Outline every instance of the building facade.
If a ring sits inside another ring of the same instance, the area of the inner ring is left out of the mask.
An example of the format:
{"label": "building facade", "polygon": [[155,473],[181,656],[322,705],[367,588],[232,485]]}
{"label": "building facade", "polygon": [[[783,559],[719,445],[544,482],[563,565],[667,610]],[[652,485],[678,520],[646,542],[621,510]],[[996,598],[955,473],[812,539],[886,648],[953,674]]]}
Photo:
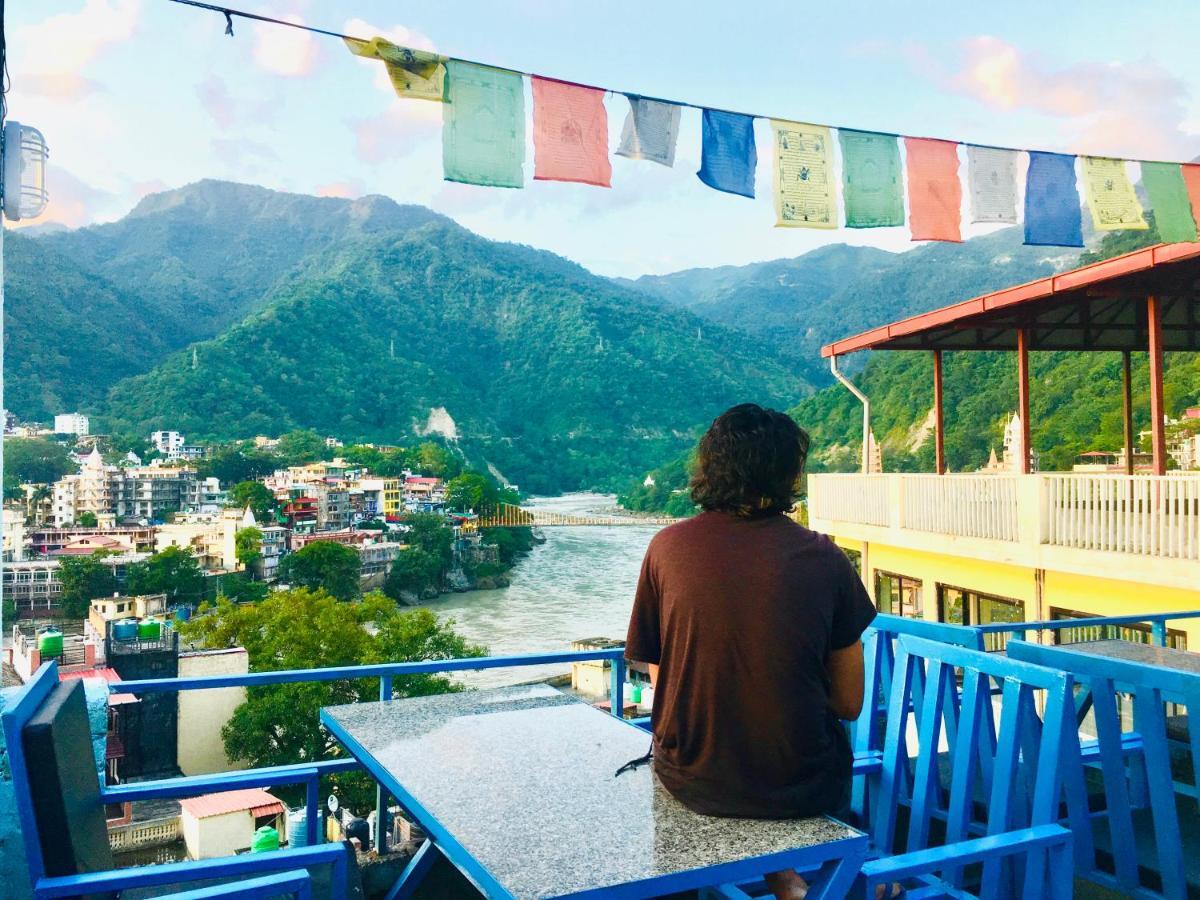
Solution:
{"label": "building facade", "polygon": [[81,413],[56,414],[54,420],[54,432],[58,434],[70,434],[80,436],[88,436],[90,427],[89,418]]}

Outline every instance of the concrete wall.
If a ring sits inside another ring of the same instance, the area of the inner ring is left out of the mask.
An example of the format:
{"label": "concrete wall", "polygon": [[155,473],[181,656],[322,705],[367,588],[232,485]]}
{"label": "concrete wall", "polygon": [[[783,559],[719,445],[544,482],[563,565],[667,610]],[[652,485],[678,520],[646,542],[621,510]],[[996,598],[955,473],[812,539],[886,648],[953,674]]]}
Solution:
{"label": "concrete wall", "polygon": [[[5,898],[13,900],[28,900],[32,895],[28,881],[21,822],[17,815],[13,787],[3,733],[0,731],[0,884],[3,884]],[[18,689],[0,690],[0,711],[13,699]]]}
{"label": "concrete wall", "polygon": [[248,849],[253,839],[254,821],[248,809],[220,815],[197,819],[185,813],[182,817],[184,839],[190,859],[205,859],[232,855],[239,851]]}
{"label": "concrete wall", "polygon": [[[221,730],[227,724],[236,708],[246,700],[245,688],[236,687],[197,691],[184,691],[178,693],[178,765],[184,776],[225,771],[243,767],[236,762],[229,760],[225,753]],[[199,677],[213,675],[244,674],[248,672],[248,655],[243,648],[226,650],[181,653],[179,659],[179,674],[181,678]]]}

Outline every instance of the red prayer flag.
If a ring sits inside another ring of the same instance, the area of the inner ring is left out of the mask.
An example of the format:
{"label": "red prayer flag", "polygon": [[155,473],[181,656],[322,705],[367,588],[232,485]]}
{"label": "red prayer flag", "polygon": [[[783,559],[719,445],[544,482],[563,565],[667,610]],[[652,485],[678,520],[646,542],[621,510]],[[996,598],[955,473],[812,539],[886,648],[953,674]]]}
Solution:
{"label": "red prayer flag", "polygon": [[906,160],[912,241],[930,240],[962,242],[960,228],[962,189],[958,174],[959,164],[956,142],[918,138],[905,138]]}
{"label": "red prayer flag", "polygon": [[611,187],[611,164],[608,154],[608,129],[603,90],[585,87],[535,76],[531,78],[532,87],[535,161],[534,179],[583,183],[604,187]]}
{"label": "red prayer flag", "polygon": [[1200,224],[1200,164],[1181,164],[1181,169],[1186,189],[1191,205],[1194,219]]}

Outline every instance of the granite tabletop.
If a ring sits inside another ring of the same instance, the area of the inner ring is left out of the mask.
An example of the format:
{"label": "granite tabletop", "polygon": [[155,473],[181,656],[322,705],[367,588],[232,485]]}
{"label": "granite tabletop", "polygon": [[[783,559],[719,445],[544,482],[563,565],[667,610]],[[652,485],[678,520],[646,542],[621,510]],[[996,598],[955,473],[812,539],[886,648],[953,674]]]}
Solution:
{"label": "granite tabletop", "polygon": [[1166,668],[1195,673],[1200,673],[1200,655],[1186,651],[1149,644],[1116,639],[1060,644],[1061,649]]}
{"label": "granite tabletop", "polygon": [[[825,817],[794,820],[755,820],[706,817],[687,810],[660,786],[648,765],[616,776],[617,768],[649,750],[650,734],[546,686],[531,685],[323,709],[323,718],[336,734],[340,729],[360,746],[359,761],[386,771],[507,890],[519,898],[559,896],[818,845],[860,835],[855,830]],[[843,854],[831,845],[825,858],[838,858]]]}

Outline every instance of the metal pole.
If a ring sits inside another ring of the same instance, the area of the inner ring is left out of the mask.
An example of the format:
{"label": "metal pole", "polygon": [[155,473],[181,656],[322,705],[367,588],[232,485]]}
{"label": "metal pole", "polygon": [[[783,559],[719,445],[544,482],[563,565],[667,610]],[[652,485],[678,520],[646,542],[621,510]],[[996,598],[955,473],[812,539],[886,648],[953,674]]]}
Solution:
{"label": "metal pole", "polygon": [[1123,398],[1123,417],[1125,460],[1125,473],[1131,476],[1134,472],[1134,446],[1131,374],[1131,352],[1126,350],[1122,352]]}
{"label": "metal pole", "polygon": [[943,372],[943,365],[942,354],[940,350],[933,350],[935,429],[935,452],[936,472],[940,475],[945,474],[946,468],[944,441]]}
{"label": "metal pole", "polygon": [[1021,426],[1022,453],[1021,466],[1021,474],[1030,474],[1032,451],[1030,446],[1029,373],[1028,333],[1026,328],[1019,328],[1017,332],[1019,415]]}
{"label": "metal pole", "polygon": [[870,403],[866,395],[861,391],[839,371],[837,363],[837,356],[830,356],[830,369],[833,376],[855,396],[859,399],[863,407],[862,467],[862,471],[865,475],[870,472]]}
{"label": "metal pole", "polygon": [[1147,313],[1150,385],[1151,427],[1154,474],[1161,476],[1166,474],[1166,458],[1163,385],[1163,356],[1161,314],[1161,305],[1158,297],[1152,295],[1147,298]]}

